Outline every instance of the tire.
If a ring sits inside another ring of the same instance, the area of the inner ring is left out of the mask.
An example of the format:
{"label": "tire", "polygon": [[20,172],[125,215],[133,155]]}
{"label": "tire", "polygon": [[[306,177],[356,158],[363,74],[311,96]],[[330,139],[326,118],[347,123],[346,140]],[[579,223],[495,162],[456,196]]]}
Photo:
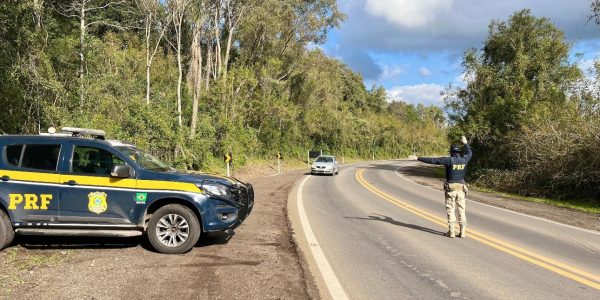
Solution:
{"label": "tire", "polygon": [[4,249],[12,243],[15,235],[10,219],[3,210],[0,209],[0,250]]}
{"label": "tire", "polygon": [[199,239],[201,234],[201,227],[198,219],[194,213],[187,207],[177,204],[170,204],[162,207],[152,214],[147,231],[147,235],[150,243],[156,251],[166,254],[179,254],[184,253],[192,249]]}

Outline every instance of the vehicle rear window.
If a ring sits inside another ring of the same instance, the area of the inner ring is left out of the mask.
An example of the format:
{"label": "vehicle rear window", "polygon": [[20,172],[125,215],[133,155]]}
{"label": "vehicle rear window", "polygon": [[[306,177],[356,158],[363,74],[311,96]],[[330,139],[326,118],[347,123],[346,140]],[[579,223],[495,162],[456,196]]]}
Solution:
{"label": "vehicle rear window", "polygon": [[61,145],[45,144],[29,144],[24,146],[25,147],[20,167],[34,169],[52,171],[56,171]]}
{"label": "vehicle rear window", "polygon": [[23,145],[8,145],[6,148],[6,155],[7,163],[14,166],[19,166],[20,161],[22,152]]}

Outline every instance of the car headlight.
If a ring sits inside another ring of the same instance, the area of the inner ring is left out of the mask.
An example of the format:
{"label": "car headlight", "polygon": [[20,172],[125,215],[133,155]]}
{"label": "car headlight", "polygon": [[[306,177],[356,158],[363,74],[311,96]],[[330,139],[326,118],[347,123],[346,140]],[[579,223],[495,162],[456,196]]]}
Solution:
{"label": "car headlight", "polygon": [[205,182],[207,183],[203,183],[199,186],[206,194],[219,197],[227,197],[231,196],[231,192],[229,188],[224,185],[218,183],[210,182]]}

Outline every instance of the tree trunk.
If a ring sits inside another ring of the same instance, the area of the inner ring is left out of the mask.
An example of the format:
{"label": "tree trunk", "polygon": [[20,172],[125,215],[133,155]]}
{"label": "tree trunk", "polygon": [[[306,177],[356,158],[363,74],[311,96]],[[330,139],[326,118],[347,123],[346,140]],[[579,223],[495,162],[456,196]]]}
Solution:
{"label": "tree trunk", "polygon": [[223,72],[223,76],[225,79],[227,78],[228,66],[229,59],[231,46],[232,42],[234,27],[232,27],[230,22],[227,41],[225,54],[224,61]]}
{"label": "tree trunk", "polygon": [[207,61],[206,66],[205,85],[205,90],[208,91],[209,89],[210,78],[211,74],[212,66],[212,43],[209,38],[209,42],[207,44]]}
{"label": "tree trunk", "polygon": [[177,52],[178,74],[177,96],[178,114],[178,123],[181,128],[183,124],[182,119],[182,110],[181,89],[183,72],[182,68],[181,51],[181,25],[183,21],[182,17],[178,20],[177,29]]}
{"label": "tree trunk", "polygon": [[85,2],[86,1],[82,0],[80,8],[80,54],[79,52],[80,60],[79,70],[80,92],[80,105],[83,105],[84,99],[84,66],[85,60],[84,62],[85,40],[85,33],[86,29],[85,24]]}
{"label": "tree trunk", "polygon": [[192,75],[192,79],[191,81],[192,85],[191,90],[193,90],[193,108],[191,121],[190,128],[190,138],[193,139],[196,132],[198,116],[199,104],[199,100],[201,91],[202,79],[202,63],[201,40],[201,32],[202,24],[199,18],[194,25],[192,46],[191,53],[192,53],[190,71]]}
{"label": "tree trunk", "polygon": [[216,67],[215,77],[217,78],[220,77],[222,70],[222,60],[221,56],[222,54],[221,52],[219,23],[221,14],[221,0],[216,0],[216,7],[214,19],[215,33],[215,39],[216,47],[215,51]]}
{"label": "tree trunk", "polygon": [[36,29],[38,29],[38,31],[41,27],[43,10],[43,6],[44,0],[34,0],[34,16],[36,25]]}
{"label": "tree trunk", "polygon": [[150,78],[151,60],[150,55],[151,49],[150,49],[151,27],[151,14],[148,14],[146,18],[145,30],[146,36],[146,104],[149,105],[150,103]]}

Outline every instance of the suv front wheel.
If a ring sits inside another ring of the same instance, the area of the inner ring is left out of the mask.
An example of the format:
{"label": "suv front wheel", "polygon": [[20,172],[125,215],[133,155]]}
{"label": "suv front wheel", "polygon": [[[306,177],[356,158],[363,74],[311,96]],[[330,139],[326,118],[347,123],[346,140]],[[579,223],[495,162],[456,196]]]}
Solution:
{"label": "suv front wheel", "polygon": [[200,238],[201,228],[197,217],[190,209],[184,206],[176,204],[170,204],[160,208],[152,214],[147,230],[147,234],[149,241],[153,247],[159,252],[167,254],[178,254],[186,252],[193,248]]}

